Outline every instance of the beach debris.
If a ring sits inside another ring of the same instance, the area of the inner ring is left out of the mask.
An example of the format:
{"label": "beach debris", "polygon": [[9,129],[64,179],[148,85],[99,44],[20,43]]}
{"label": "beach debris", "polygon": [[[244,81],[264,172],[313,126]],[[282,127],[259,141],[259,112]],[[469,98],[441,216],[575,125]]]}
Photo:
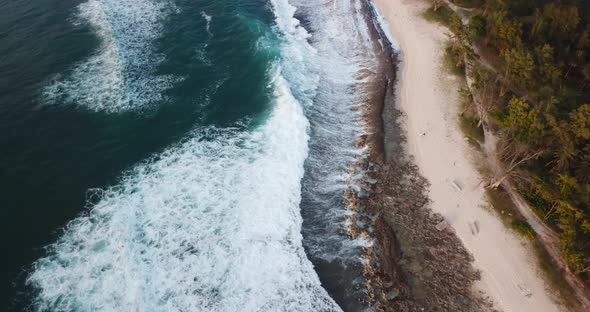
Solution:
{"label": "beach debris", "polygon": [[528,298],[532,297],[532,293],[525,284],[518,284],[517,286],[520,291],[524,296]]}
{"label": "beach debris", "polygon": [[479,232],[479,224],[477,220],[472,221],[474,222],[468,222],[469,227],[471,231],[472,235],[477,235]]}
{"label": "beach debris", "polygon": [[454,188],[458,191],[461,192],[463,188],[460,181],[456,180],[453,180],[451,183]]}

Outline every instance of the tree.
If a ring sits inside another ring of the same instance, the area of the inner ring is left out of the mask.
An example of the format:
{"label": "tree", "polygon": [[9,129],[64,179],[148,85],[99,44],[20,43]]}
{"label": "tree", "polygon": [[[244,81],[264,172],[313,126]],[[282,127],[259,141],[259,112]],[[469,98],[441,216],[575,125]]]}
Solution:
{"label": "tree", "polygon": [[577,68],[583,63],[586,57],[586,52],[583,50],[576,50],[572,52],[574,53],[569,53],[565,56],[565,60],[568,66],[568,68],[564,76],[564,77],[568,77],[572,69]]}
{"label": "tree", "polygon": [[582,150],[582,152],[576,164],[574,172],[576,177],[581,181],[585,183],[590,183],[590,144],[586,144],[586,145]]}
{"label": "tree", "polygon": [[569,117],[568,125],[569,125],[571,131],[575,138],[577,143],[584,140],[590,140],[590,104],[583,104],[570,113],[568,117]]}
{"label": "tree", "polygon": [[519,169],[521,166],[542,156],[545,152],[545,148],[542,143],[545,133],[545,126],[541,118],[541,113],[539,108],[531,108],[527,102],[519,98],[513,97],[508,104],[508,112],[498,119],[498,124],[504,127],[504,131],[501,133],[502,139],[496,156],[500,163],[488,187],[496,188],[509,177],[530,181],[529,175],[524,171]]}
{"label": "tree", "polygon": [[470,73],[470,77],[473,81],[473,93],[476,105],[478,106],[478,117],[479,119],[477,127],[488,124],[488,118],[491,112],[496,109],[498,96],[497,96],[499,89],[495,73],[481,66],[474,65]]}
{"label": "tree", "polygon": [[555,3],[550,3],[544,6],[542,15],[540,18],[546,20],[546,26],[542,29],[548,31],[548,33],[557,39],[561,39],[563,38],[568,39],[573,31],[575,31],[580,21],[580,18],[577,7],[573,6],[562,6]]}
{"label": "tree", "polygon": [[518,48],[512,48],[504,50],[501,55],[502,55],[506,69],[506,74],[508,81],[512,83],[520,89],[527,90],[533,85],[533,77],[534,63],[532,55],[522,47]]}
{"label": "tree", "polygon": [[576,179],[567,175],[563,175],[559,174],[551,186],[555,186],[559,189],[556,191],[549,188],[538,181],[537,180],[536,190],[539,195],[547,202],[551,203],[551,207],[549,211],[545,214],[544,219],[547,219],[552,216],[556,212],[562,212],[565,206],[572,206],[563,200],[564,196],[570,196],[577,187],[578,183]]}
{"label": "tree", "polygon": [[484,9],[484,13],[489,14],[499,11],[503,10],[507,10],[508,8],[507,0],[487,0],[485,3]]}
{"label": "tree", "polygon": [[535,51],[538,67],[539,75],[544,82],[553,86],[557,86],[561,80],[561,69],[558,64],[556,64],[554,57],[554,50],[552,46],[548,44],[545,44],[541,46],[536,48]]}
{"label": "tree", "polygon": [[482,17],[478,15],[477,15],[470,18],[468,23],[470,32],[472,37],[475,38],[481,37],[485,35],[486,25],[486,20]]}
{"label": "tree", "polygon": [[521,34],[522,36],[521,23],[518,21],[510,18],[507,11],[503,10],[501,11],[492,13],[490,20],[489,18],[487,23],[488,29],[488,40],[491,40],[494,45],[499,48],[500,52],[510,48],[519,47],[522,45]]}
{"label": "tree", "polygon": [[569,267],[577,274],[587,271],[590,267],[590,257],[585,255],[579,243],[581,241],[585,241],[584,236],[590,233],[590,224],[588,224],[588,217],[578,208],[573,205],[569,202],[564,200],[559,200],[555,206],[558,216],[558,226],[560,230],[560,239],[565,259]]}
{"label": "tree", "polygon": [[578,182],[576,178],[568,175],[566,174],[558,174],[555,183],[559,188],[559,190],[560,194],[566,197],[567,197],[571,196],[573,192],[578,186]]}
{"label": "tree", "polygon": [[532,37],[539,39],[539,41],[543,41],[546,39],[543,37],[539,38],[539,36],[543,36],[544,32],[543,32],[546,26],[546,21],[541,10],[540,9],[536,9],[534,15],[533,23],[531,29],[531,33]]}
{"label": "tree", "polygon": [[[468,64],[471,92],[479,114],[479,126],[488,124],[491,130],[497,130],[498,144],[491,155],[493,175],[486,187],[496,188],[510,179],[531,205],[558,234],[563,257],[553,260],[566,262],[571,271],[590,279],[590,104],[586,104],[590,99],[590,1],[572,0],[563,1],[507,0],[485,0],[485,5],[463,26],[457,21],[451,22],[453,52],[458,62],[464,62],[468,53],[462,48],[478,38],[485,38],[477,50],[483,55],[480,67],[473,57]],[[503,96],[509,92],[513,95],[507,101]],[[465,31],[470,35],[465,40]]]}
{"label": "tree", "polygon": [[520,98],[513,97],[508,104],[508,112],[499,118],[497,122],[500,126],[504,127],[504,135],[508,141],[516,141],[520,143],[530,145],[531,147],[543,145],[546,133],[546,127],[539,107],[531,107],[527,102]]}
{"label": "tree", "polygon": [[585,90],[586,88],[590,83],[590,63],[589,63],[585,65],[582,71],[582,74],[584,78],[584,82],[582,88],[582,90]]}
{"label": "tree", "polygon": [[558,121],[553,115],[547,114],[545,118],[551,130],[551,138],[553,159],[547,164],[552,166],[552,172],[558,172],[563,171],[569,168],[571,162],[574,158],[576,153],[575,145],[572,139],[569,127],[566,121]]}
{"label": "tree", "polygon": [[547,114],[545,118],[551,130],[551,141],[553,145],[553,160],[548,164],[552,165],[554,173],[568,170],[578,155],[580,150],[585,147],[590,139],[590,104],[584,104],[569,113],[566,119],[559,120],[554,116]]}
{"label": "tree", "polygon": [[451,45],[450,46],[450,52],[453,57],[455,61],[455,66],[463,69],[467,64],[468,60],[473,57],[474,53],[471,47],[472,41],[471,36],[469,32],[463,24],[461,20],[457,15],[453,15],[450,22],[449,27],[451,33],[449,37]]}
{"label": "tree", "polygon": [[529,173],[520,169],[523,165],[542,156],[545,151],[541,149],[537,150],[532,149],[527,145],[514,141],[510,142],[502,141],[498,154],[496,156],[499,162],[493,177],[488,186],[490,188],[495,189],[499,187],[506,179],[511,178],[517,180],[533,183]]}
{"label": "tree", "polygon": [[582,50],[590,49],[590,24],[587,24],[584,30],[581,34],[578,39],[577,46],[576,44],[577,49]]}

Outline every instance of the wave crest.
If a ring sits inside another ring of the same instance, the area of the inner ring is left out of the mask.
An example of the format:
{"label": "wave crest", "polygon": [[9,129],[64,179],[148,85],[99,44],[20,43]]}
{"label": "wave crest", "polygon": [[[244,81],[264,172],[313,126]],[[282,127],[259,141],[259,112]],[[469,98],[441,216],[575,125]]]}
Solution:
{"label": "wave crest", "polygon": [[36,305],[39,311],[49,309],[75,311],[103,310],[108,311],[235,311],[238,306],[241,311],[331,311],[339,309],[322,287],[302,247],[300,229],[302,221],[299,213],[300,181],[303,175],[303,163],[307,153],[307,121],[282,76],[276,75],[273,81],[275,108],[266,123],[252,131],[211,128],[199,130],[194,137],[136,168],[124,178],[119,187],[96,193],[100,199],[87,214],[72,221],[59,241],[49,247],[48,256],[37,261],[27,282],[39,290]]}

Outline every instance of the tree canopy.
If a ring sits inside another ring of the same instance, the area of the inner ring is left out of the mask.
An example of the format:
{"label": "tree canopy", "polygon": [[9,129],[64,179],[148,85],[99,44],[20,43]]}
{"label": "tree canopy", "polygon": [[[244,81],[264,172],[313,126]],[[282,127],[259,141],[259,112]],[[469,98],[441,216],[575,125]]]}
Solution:
{"label": "tree canopy", "polygon": [[[524,168],[528,173],[527,182],[517,183],[519,188],[536,211],[559,235],[564,257],[572,270],[590,280],[590,0],[483,0],[477,2],[465,29],[451,23],[450,28],[455,34],[455,42],[467,41],[464,37],[466,32],[478,48],[487,51],[486,62],[496,69],[482,76],[482,70],[476,70],[475,88],[482,93],[488,94],[490,90],[500,90],[493,100],[485,98],[496,107],[486,109],[495,118],[487,118],[489,126],[495,129],[506,146],[513,144],[516,157],[521,160],[530,155]],[[454,47],[454,51],[460,51],[460,47]],[[492,89],[490,85],[501,85]],[[478,81],[487,76],[484,82]]]}

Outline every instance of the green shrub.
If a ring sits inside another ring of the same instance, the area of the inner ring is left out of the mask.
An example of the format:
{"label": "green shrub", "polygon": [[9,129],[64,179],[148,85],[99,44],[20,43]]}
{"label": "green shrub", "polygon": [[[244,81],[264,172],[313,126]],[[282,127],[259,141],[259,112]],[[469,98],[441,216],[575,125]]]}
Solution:
{"label": "green shrub", "polygon": [[471,33],[474,38],[480,38],[484,36],[485,36],[486,26],[486,20],[482,17],[478,15],[474,16],[469,19],[469,29]]}
{"label": "green shrub", "polygon": [[461,77],[465,77],[465,60],[458,50],[454,48],[451,44],[448,44],[445,49],[445,52],[443,62],[444,66],[453,74]]}
{"label": "green shrub", "polygon": [[532,228],[527,222],[523,220],[516,219],[512,221],[511,225],[513,229],[524,237],[529,240],[533,240],[535,236],[534,232]]}
{"label": "green shrub", "polygon": [[432,6],[425,11],[423,13],[423,17],[428,20],[432,22],[437,22],[442,24],[446,26],[449,26],[452,18],[455,13],[450,9],[447,6],[443,5],[436,10],[435,11],[434,6]]}

